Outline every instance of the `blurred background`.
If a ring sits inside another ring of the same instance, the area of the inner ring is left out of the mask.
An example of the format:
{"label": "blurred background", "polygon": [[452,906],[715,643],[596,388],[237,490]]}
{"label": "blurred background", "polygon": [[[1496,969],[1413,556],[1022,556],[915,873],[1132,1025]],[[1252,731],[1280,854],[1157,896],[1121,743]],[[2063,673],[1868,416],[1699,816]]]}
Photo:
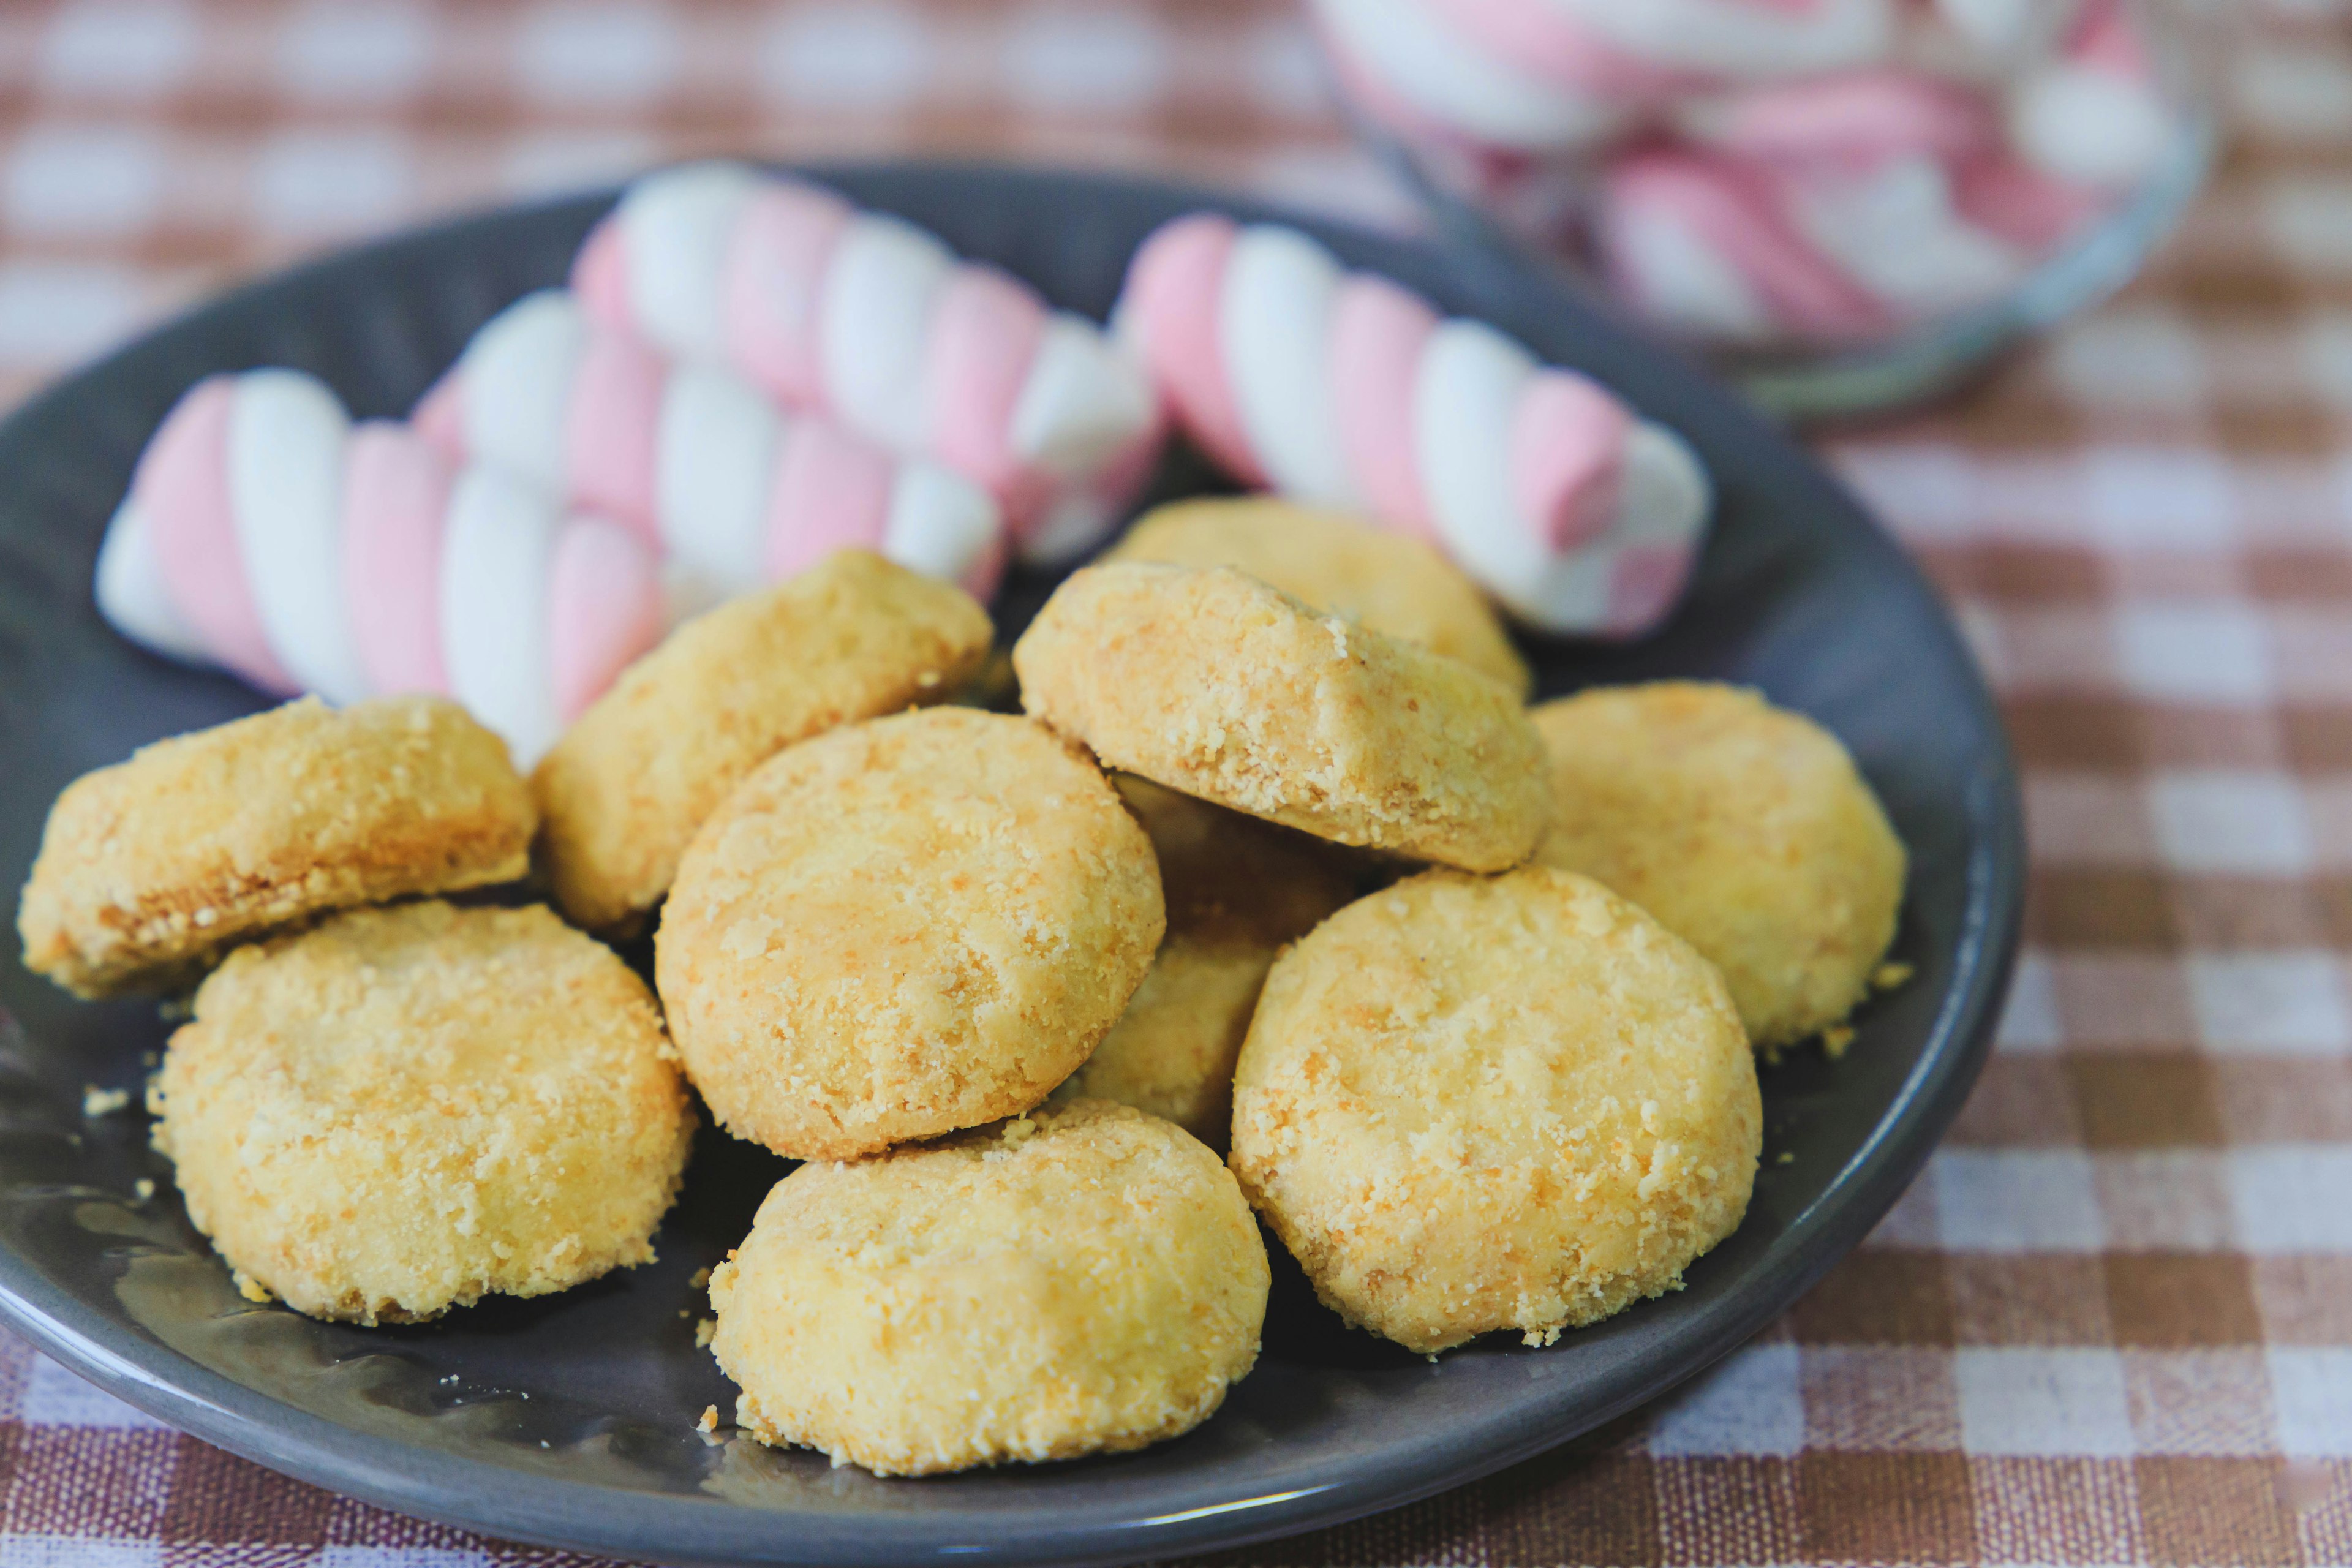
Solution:
{"label": "blurred background", "polygon": [[[760,4],[595,0],[437,5],[396,0],[68,0],[0,9],[0,395],[13,397],[50,372],[214,286],[335,241],[434,214],[605,182],[655,162],[710,151],[777,156],[992,156],[1180,172],[1384,224],[1428,222],[1415,194],[1460,194],[1464,138],[1423,114],[1399,132],[1398,96],[1349,58],[1349,95],[1337,90],[1322,33],[1349,44],[1361,5],[1288,0],[805,0]],[[2330,0],[2250,0],[2195,16],[2172,4],[2136,14],[2149,73],[2217,109],[2229,134],[2219,177],[2128,309],[2063,338],[2028,372],[2053,384],[2021,410],[2080,395],[2175,413],[2217,400],[2248,411],[2314,389],[2332,406],[2352,378],[2327,287],[2352,268],[2352,194],[2340,162],[2352,139],[2352,55]],[[1607,138],[1581,132],[1535,151],[1502,149],[1512,180],[1496,183],[1493,148],[1468,205],[1518,238],[1529,237],[1531,170],[1614,168],[1654,126],[1619,121]],[[2025,68],[1989,49],[1937,68],[1974,81],[2009,121]],[[1720,105],[1675,94],[1676,122],[1725,123]],[[1921,117],[1880,109],[1860,134],[1901,134]],[[2022,12],[2094,18],[2095,8],[2037,0]],[[2074,123],[2113,126],[2128,109],[2107,101]],[[1881,191],[1869,220],[1908,235]],[[1839,153],[1850,124],[1811,130]],[[1887,334],[1924,309],[1906,301]]]}

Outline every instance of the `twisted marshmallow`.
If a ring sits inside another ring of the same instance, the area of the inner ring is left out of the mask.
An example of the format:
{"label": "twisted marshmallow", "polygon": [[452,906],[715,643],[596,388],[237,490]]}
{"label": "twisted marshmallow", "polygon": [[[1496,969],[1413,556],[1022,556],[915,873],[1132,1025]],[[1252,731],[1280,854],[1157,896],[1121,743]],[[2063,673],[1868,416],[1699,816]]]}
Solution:
{"label": "twisted marshmallow", "polygon": [[1695,563],[1711,502],[1711,485],[1681,438],[1633,415],[1598,384],[1571,371],[1540,366],[1524,348],[1482,322],[1441,320],[1428,304],[1394,283],[1367,273],[1344,274],[1330,254],[1298,231],[1197,214],[1165,226],[1136,255],[1118,311],[1119,329],[1136,341],[1180,422],[1210,456],[1238,479],[1322,505],[1367,512],[1387,526],[1432,538],[1507,606],[1547,630],[1622,637],[1645,630],[1670,608]]}
{"label": "twisted marshmallow", "polygon": [[662,594],[655,558],[626,528],[588,513],[568,515],[530,485],[487,467],[460,470],[407,428],[378,420],[352,426],[331,391],[305,373],[273,368],[205,379],[179,401],[152,438],[102,543],[94,584],[100,611],[125,637],[174,658],[220,664],[275,694],[310,690],[339,704],[382,693],[423,690],[453,696],[503,736],[525,767],[662,631]]}
{"label": "twisted marshmallow", "polygon": [[1316,0],[1316,14],[1352,90],[1378,116],[1407,134],[1460,135],[1499,148],[1538,154],[1592,147],[1636,124],[1638,111],[1728,82],[1783,79],[1874,66],[1889,57],[1896,37],[1896,10],[1887,0]]}
{"label": "twisted marshmallow", "polygon": [[1685,108],[1685,142],[1626,154],[1605,168],[1597,235],[1612,284],[1651,317],[1702,337],[1753,344],[1791,338],[1853,342],[1992,299],[2014,285],[2094,210],[2089,194],[2033,167],[2011,150],[1995,107],[1980,96],[1924,73],[1889,68],[1787,87],[1752,89]]}
{"label": "twisted marshmallow", "polygon": [[726,363],[789,406],[820,410],[900,457],[930,458],[982,485],[1003,504],[1025,554],[1070,553],[1073,541],[1035,525],[1066,492],[1098,489],[1108,468],[1137,466],[1137,448],[1156,434],[1155,411],[1142,374],[1091,321],[1048,307],[1032,289],[994,268],[961,261],[934,236],[898,218],[858,210],[828,189],[734,164],[707,162],[640,178],[587,239],[574,265],[573,286],[590,315],[687,362]]}
{"label": "twisted marshmallow", "polygon": [[646,543],[684,567],[710,597],[728,597],[799,571],[842,545],[865,545],[911,569],[960,584],[983,600],[992,593],[1004,560],[1001,513],[986,492],[933,462],[894,460],[877,447],[820,416],[788,416],[742,377],[713,364],[674,364],[635,339],[592,322],[571,293],[546,289],[525,297],[486,324],[415,414],[416,427],[454,455],[491,461],[551,491],[636,527]]}
{"label": "twisted marshmallow", "polygon": [[2157,85],[2153,62],[2120,0],[2093,0],[2084,6],[2059,55],[2026,78],[2011,97],[2010,131],[2023,159],[2054,179],[2112,191],[2126,191],[2148,176],[2178,138],[2178,130]]}

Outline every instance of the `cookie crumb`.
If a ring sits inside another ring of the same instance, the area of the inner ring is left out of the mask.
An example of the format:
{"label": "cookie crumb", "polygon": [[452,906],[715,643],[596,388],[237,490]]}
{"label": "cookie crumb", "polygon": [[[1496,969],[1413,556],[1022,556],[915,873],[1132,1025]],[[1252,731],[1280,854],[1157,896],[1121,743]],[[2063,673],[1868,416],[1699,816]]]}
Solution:
{"label": "cookie crumb", "polygon": [[712,1271],[709,1267],[704,1267],[698,1269],[689,1279],[689,1287],[698,1290],[705,1289],[709,1282]]}
{"label": "cookie crumb", "polygon": [[1885,991],[1895,989],[1908,982],[1916,973],[1915,965],[1906,962],[1892,961],[1880,964],[1872,973],[1871,984],[1877,990]]}
{"label": "cookie crumb", "polygon": [[142,1177],[136,1180],[133,1184],[132,1191],[135,1201],[142,1205],[151,1200],[155,1193],[155,1183],[151,1179]]}
{"label": "cookie crumb", "polygon": [[271,1292],[259,1282],[240,1269],[233,1272],[233,1280],[241,1297],[248,1301],[257,1303],[268,1303],[275,1299]]}
{"label": "cookie crumb", "polygon": [[1824,1029],[1821,1037],[1825,1054],[1832,1060],[1842,1059],[1855,1039],[1855,1030],[1848,1025],[1835,1025]]}
{"label": "cookie crumb", "polygon": [[715,1405],[706,1406],[697,1424],[697,1429],[707,1434],[715,1431],[718,1424],[718,1414]]}
{"label": "cookie crumb", "polygon": [[85,1118],[99,1118],[121,1111],[128,1106],[132,1096],[128,1089],[103,1089],[95,1085],[85,1085],[82,1101],[82,1113]]}
{"label": "cookie crumb", "polygon": [[1792,1151],[1782,1151],[1775,1156],[1774,1161],[1775,1165],[1787,1165],[1793,1163],[1795,1157]]}
{"label": "cookie crumb", "polygon": [[718,1327],[715,1318],[703,1318],[697,1323],[695,1339],[697,1349],[707,1349],[713,1341]]}

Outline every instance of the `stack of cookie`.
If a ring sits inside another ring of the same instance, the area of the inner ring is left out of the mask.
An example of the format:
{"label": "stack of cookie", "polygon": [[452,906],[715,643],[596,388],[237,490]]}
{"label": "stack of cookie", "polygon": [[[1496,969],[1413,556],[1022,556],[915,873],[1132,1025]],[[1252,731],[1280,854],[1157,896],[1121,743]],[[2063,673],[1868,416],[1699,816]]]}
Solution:
{"label": "stack of cookie", "polygon": [[[1666,1289],[1742,1220],[1761,1143],[1756,1055],[1834,1026],[1861,996],[1894,931],[1904,852],[1842,747],[1810,723],[1727,688],[1637,687],[1527,709],[1528,675],[1485,597],[1425,541],[1268,500],[1186,503],[1144,519],[1108,559],[1066,579],[1011,651],[1023,714],[952,704],[987,659],[994,629],[963,591],[855,549],[686,624],[588,707],[524,781],[496,738],[437,698],[289,708],[152,747],[60,797],[19,916],[28,963],[85,994],[202,983],[150,1095],[190,1212],[255,1296],[360,1322],[420,1320],[494,1291],[535,1295],[644,1260],[688,1157],[692,1088],[724,1130],[796,1161],[710,1282],[712,1346],[750,1434],[896,1475],[1139,1447],[1204,1420],[1255,1361],[1271,1276],[1254,1209],[1344,1320],[1427,1353],[1502,1329],[1538,1344]],[[653,989],[604,945],[653,924]],[[521,879],[532,844],[532,907],[450,894]]]}

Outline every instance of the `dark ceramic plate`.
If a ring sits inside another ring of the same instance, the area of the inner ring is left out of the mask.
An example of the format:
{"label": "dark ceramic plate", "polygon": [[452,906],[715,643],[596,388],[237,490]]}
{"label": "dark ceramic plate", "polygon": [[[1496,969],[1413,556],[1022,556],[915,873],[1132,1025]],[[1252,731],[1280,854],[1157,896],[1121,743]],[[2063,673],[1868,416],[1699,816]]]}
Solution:
{"label": "dark ceramic plate", "polygon": [[[539,1301],[493,1301],[426,1327],[362,1331],[246,1303],[185,1218],[136,1107],[136,1090],[168,1027],[152,1005],[81,1005],[0,961],[0,1316],[74,1369],[172,1424],[282,1471],[402,1510],[526,1541],[677,1563],[900,1563],[938,1557],[1026,1563],[1127,1561],[1239,1542],[1363,1515],[1471,1479],[1592,1427],[1696,1373],[1766,1323],[1858,1240],[1903,1190],[1960,1103],[1984,1055],[2018,931],[2022,852],[2013,768],[1995,710],[1958,637],[1913,565],[1811,459],[1685,367],[1612,330],[1528,266],[1296,218],[1352,262],[1378,268],[1599,376],[1692,439],[1721,487],[1720,523],[1694,595],[1662,635],[1622,650],[1530,643],[1543,693],[1664,674],[1738,679],[1828,723],[1855,752],[1909,847],[1913,868],[1897,952],[1916,978],[1867,1005],[1843,1064],[1803,1051],[1766,1073],[1767,1154],[1744,1227],[1689,1271],[1687,1289],[1537,1352],[1495,1337],[1428,1363],[1342,1327],[1282,1258],[1259,1366],[1201,1430],[1135,1456],[923,1480],[887,1480],[694,1426],[707,1405],[731,1411],[732,1392],[693,1337],[705,1304],[688,1280],[739,1238],[782,1163],[706,1131],[655,1266]],[[68,779],[153,739],[253,710],[262,700],[236,682],[151,659],[109,634],[89,602],[94,548],[143,441],[176,395],[208,371],[280,363],[317,371],[362,414],[403,412],[487,316],[527,289],[556,281],[604,199],[582,199],[470,220],[345,254],[228,296],[53,389],[0,426],[0,881],[19,887],[51,800]],[[1150,182],[986,168],[893,166],[827,171],[856,198],[909,216],[1085,312],[1106,311],[1132,248],[1156,223],[1221,198]],[[1051,584],[1016,579],[997,606],[1009,639]],[[85,1085],[133,1089],[132,1110],[85,1121]],[[1201,484],[1173,463],[1162,489]]]}

